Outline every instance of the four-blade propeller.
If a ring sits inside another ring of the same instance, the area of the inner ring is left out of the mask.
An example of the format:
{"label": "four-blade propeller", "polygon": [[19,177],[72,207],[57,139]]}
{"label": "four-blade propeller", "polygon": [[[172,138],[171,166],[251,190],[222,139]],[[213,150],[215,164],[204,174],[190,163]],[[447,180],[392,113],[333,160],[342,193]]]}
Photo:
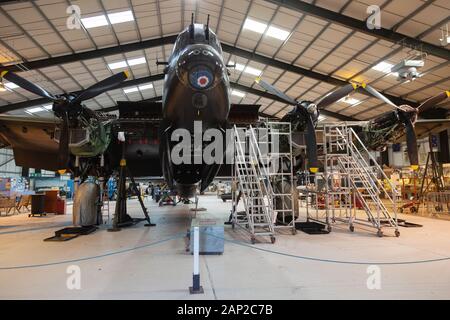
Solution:
{"label": "four-blade propeller", "polygon": [[406,137],[407,149],[411,167],[412,170],[418,170],[419,167],[418,150],[417,140],[414,128],[414,124],[418,114],[428,109],[433,107],[442,102],[450,96],[450,92],[447,91],[437,95],[427,100],[416,108],[408,105],[403,105],[399,106],[394,103],[384,95],[369,85],[362,84],[361,87],[375,97],[383,101],[397,110],[399,121],[403,123],[406,133]]}
{"label": "four-blade propeller", "polygon": [[78,115],[81,109],[81,102],[90,99],[107,91],[117,88],[120,84],[122,82],[128,78],[128,73],[124,71],[109,77],[87,88],[77,95],[66,94],[57,96],[53,95],[37,85],[23,78],[16,74],[6,71],[0,72],[0,77],[5,79],[13,83],[26,90],[42,97],[50,99],[53,103],[53,113],[62,120],[61,131],[60,129],[58,160],[61,169],[67,168],[69,157],[69,119]]}
{"label": "four-blade propeller", "polygon": [[308,162],[311,172],[316,172],[318,167],[317,154],[317,148],[315,132],[315,125],[318,115],[318,110],[322,109],[336,102],[360,88],[366,91],[373,96],[383,101],[398,111],[398,119],[405,125],[407,147],[412,170],[418,170],[418,154],[417,141],[414,129],[414,122],[419,113],[435,106],[446,99],[450,97],[450,90],[429,99],[416,108],[406,105],[399,106],[394,103],[384,95],[369,85],[365,84],[348,84],[342,87],[321,99],[316,106],[313,102],[295,100],[259,77],[254,81],[270,93],[276,96],[286,103],[295,106],[295,109],[287,114],[284,118],[286,120],[292,120],[294,116],[304,117],[306,121],[306,126],[307,140],[306,138]]}
{"label": "four-blade propeller", "polygon": [[307,137],[306,141],[307,147],[307,154],[309,170],[313,173],[318,172],[317,144],[316,140],[315,127],[319,114],[319,110],[338,101],[352,92],[357,89],[357,86],[353,84],[349,84],[338,89],[320,100],[317,105],[309,101],[298,101],[290,97],[272,85],[259,78],[254,81],[270,93],[276,96],[288,104],[295,106],[295,109],[288,113],[281,121],[287,121],[292,122],[292,120],[299,117],[303,117],[306,121],[306,131]]}

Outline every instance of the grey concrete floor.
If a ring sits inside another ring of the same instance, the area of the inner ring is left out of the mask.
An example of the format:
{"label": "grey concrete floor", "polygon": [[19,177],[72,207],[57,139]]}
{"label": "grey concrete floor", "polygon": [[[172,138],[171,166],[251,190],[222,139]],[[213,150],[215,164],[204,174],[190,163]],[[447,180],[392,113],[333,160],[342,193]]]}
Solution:
{"label": "grey concrete floor", "polygon": [[[395,238],[389,230],[383,238],[376,237],[373,231],[357,227],[355,233],[350,233],[347,226],[338,224],[333,227],[333,232],[327,235],[310,235],[300,232],[295,236],[287,233],[278,235],[275,245],[266,240],[251,247],[247,233],[242,230],[233,230],[227,225],[225,229],[225,238],[239,242],[226,242],[224,255],[218,256],[200,256],[201,282],[205,290],[204,295],[189,295],[188,288],[192,283],[192,256],[185,251],[186,243],[185,234],[193,214],[189,209],[193,205],[184,205],[159,207],[149,199],[145,201],[157,226],[147,229],[142,223],[116,233],[106,232],[107,225],[102,226],[97,232],[65,242],[43,242],[55,231],[70,223],[72,215],[28,218],[26,214],[0,218],[0,298],[5,299],[312,299],[435,299],[450,298],[450,260],[425,263],[397,265],[369,265],[384,262],[398,262],[450,258],[450,222],[422,217],[404,216],[408,221],[423,224],[424,228],[401,228],[401,238]],[[224,203],[213,195],[200,196],[200,206],[208,209],[198,215],[211,215],[223,220],[227,220],[231,207],[231,202]],[[80,269],[80,289],[68,289],[67,282],[74,278],[67,272],[74,265]],[[344,264],[302,259],[294,256],[305,256],[320,259],[359,262],[366,262],[370,264]],[[129,204],[129,212],[136,217],[142,216],[137,200],[131,200]]]}

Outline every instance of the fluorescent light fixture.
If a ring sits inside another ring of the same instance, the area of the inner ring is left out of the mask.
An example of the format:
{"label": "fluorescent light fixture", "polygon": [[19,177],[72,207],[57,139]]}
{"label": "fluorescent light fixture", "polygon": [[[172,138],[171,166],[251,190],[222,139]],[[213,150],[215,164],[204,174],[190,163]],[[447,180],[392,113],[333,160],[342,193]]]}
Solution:
{"label": "fluorescent light fixture", "polygon": [[[237,63],[235,63],[235,69],[238,71],[243,71],[246,73],[248,73],[257,76],[261,75],[262,71],[258,69],[248,66],[246,67],[245,65]],[[230,64],[234,64],[232,61]]]}
{"label": "fluorescent light fixture", "polygon": [[351,97],[345,97],[341,99],[340,98],[339,102],[347,103],[348,104],[353,105],[360,102],[361,101]]}
{"label": "fluorescent light fixture", "polygon": [[127,10],[129,11],[125,11],[113,13],[108,14],[108,18],[111,24],[115,24],[127,22],[131,21],[135,21],[134,20],[133,14],[131,10]]}
{"label": "fluorescent light fixture", "polygon": [[124,93],[127,94],[135,92],[138,92],[139,91],[138,87],[129,87],[131,88],[126,88],[124,89]]}
{"label": "fluorescent light fixture", "polygon": [[53,108],[52,104],[47,104],[49,105],[43,105],[42,107],[47,110],[52,110],[52,106]]}
{"label": "fluorescent light fixture", "polygon": [[124,68],[128,67],[128,65],[126,61],[121,61],[117,62],[108,64],[108,67],[111,69],[115,69]]}
{"label": "fluorescent light fixture", "polygon": [[237,90],[232,90],[231,94],[238,97],[242,98],[245,97],[245,93],[242,92]]}
{"label": "fluorescent light fixture", "polygon": [[14,83],[10,82],[6,82],[8,83],[4,83],[4,86],[9,89],[15,89],[20,87]]}
{"label": "fluorescent light fixture", "polygon": [[259,33],[264,33],[267,27],[267,24],[262,23],[249,18],[247,18],[244,24],[243,28],[246,29]]}
{"label": "fluorescent light fixture", "polygon": [[136,58],[127,60],[129,66],[130,66],[146,63],[146,61],[145,57],[139,57],[141,58]]}
{"label": "fluorescent light fixture", "polygon": [[108,64],[108,65],[111,70],[114,69],[125,68],[129,66],[132,66],[146,63],[146,58],[144,57],[138,57],[140,58],[136,58],[130,59],[126,61],[120,61]]}
{"label": "fluorescent light fixture", "polygon": [[85,28],[92,28],[104,26],[108,25],[108,22],[105,15],[98,15],[100,16],[95,16],[86,18],[82,18],[81,21]]}
{"label": "fluorescent light fixture", "polygon": [[371,68],[374,70],[386,73],[390,73],[392,68],[395,65],[385,62],[381,62],[379,63],[373,67]]}
{"label": "fluorescent light fixture", "polygon": [[45,109],[41,107],[36,107],[34,108],[29,109],[25,110],[28,111],[30,113],[35,113],[44,111]]}
{"label": "fluorescent light fixture", "polygon": [[250,74],[253,75],[257,76],[261,75],[261,73],[262,71],[252,67],[248,66],[247,66],[244,71],[245,72]]}
{"label": "fluorescent light fixture", "polygon": [[139,85],[139,90],[144,91],[142,90],[152,89],[153,87],[153,85],[151,84],[145,84],[140,86]]}
{"label": "fluorescent light fixture", "polygon": [[245,65],[237,63],[235,63],[235,69],[239,71],[243,71],[245,69]]}
{"label": "fluorescent light fixture", "polygon": [[270,26],[267,31],[266,35],[283,41],[287,39],[289,35],[289,32],[273,26]]}

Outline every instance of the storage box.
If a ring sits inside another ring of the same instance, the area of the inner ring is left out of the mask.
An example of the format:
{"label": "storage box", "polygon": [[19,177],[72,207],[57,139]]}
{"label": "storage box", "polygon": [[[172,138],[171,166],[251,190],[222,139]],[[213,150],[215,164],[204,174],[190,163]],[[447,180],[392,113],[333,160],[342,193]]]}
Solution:
{"label": "storage box", "polygon": [[224,226],[222,221],[216,219],[210,218],[196,218],[191,221],[190,238],[190,250],[192,254],[193,252],[194,227],[199,227],[199,254],[222,254],[224,251]]}

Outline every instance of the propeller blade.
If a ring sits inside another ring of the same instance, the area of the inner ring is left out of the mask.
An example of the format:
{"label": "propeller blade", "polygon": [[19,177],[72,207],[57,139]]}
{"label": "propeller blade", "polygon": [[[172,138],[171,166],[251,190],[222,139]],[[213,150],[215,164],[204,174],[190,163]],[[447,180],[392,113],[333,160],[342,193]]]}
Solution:
{"label": "propeller blade", "polygon": [[355,84],[349,84],[342,87],[321,99],[316,106],[320,109],[324,108],[338,101],[346,96],[358,88],[359,87]]}
{"label": "propeller blade", "polygon": [[415,132],[414,127],[410,119],[406,119],[405,118],[404,123],[406,127],[406,139],[408,155],[410,162],[412,171],[413,170],[418,170],[419,166],[417,141]]}
{"label": "propeller blade", "polygon": [[446,91],[442,93],[428,99],[420,105],[417,109],[421,112],[425,111],[433,107],[450,97],[450,91]]}
{"label": "propeller blade", "polygon": [[298,104],[297,101],[287,95],[272,85],[266,82],[259,77],[255,79],[255,82],[261,86],[263,88],[270,93],[279,97],[279,98],[284,100],[285,102],[294,106]]}
{"label": "propeller blade", "polygon": [[385,96],[375,89],[369,85],[362,85],[361,87],[367,91],[369,93],[376,98],[381,100],[393,107],[397,109],[404,110],[395,104]]}
{"label": "propeller blade", "polygon": [[53,101],[58,99],[44,89],[35,84],[34,84],[27,80],[21,77],[14,73],[7,71],[2,71],[0,74],[0,78],[4,78],[13,83],[24,89],[33,93],[39,96],[53,100]]}
{"label": "propeller blade", "polygon": [[59,144],[58,161],[60,168],[63,169],[67,168],[69,157],[69,126],[68,113],[64,112],[61,118],[62,118],[62,123],[59,140]]}
{"label": "propeller blade", "polygon": [[128,78],[128,72],[124,71],[117,74],[111,76],[93,85],[85,90],[79,95],[70,103],[76,104],[86,100],[90,99],[107,91],[111,90],[115,88],[122,82]]}
{"label": "propeller blade", "polygon": [[315,128],[313,120],[310,114],[307,118],[307,129],[306,133],[307,137],[306,141],[307,145],[307,151],[308,165],[310,172],[315,173],[318,171],[317,147]]}

